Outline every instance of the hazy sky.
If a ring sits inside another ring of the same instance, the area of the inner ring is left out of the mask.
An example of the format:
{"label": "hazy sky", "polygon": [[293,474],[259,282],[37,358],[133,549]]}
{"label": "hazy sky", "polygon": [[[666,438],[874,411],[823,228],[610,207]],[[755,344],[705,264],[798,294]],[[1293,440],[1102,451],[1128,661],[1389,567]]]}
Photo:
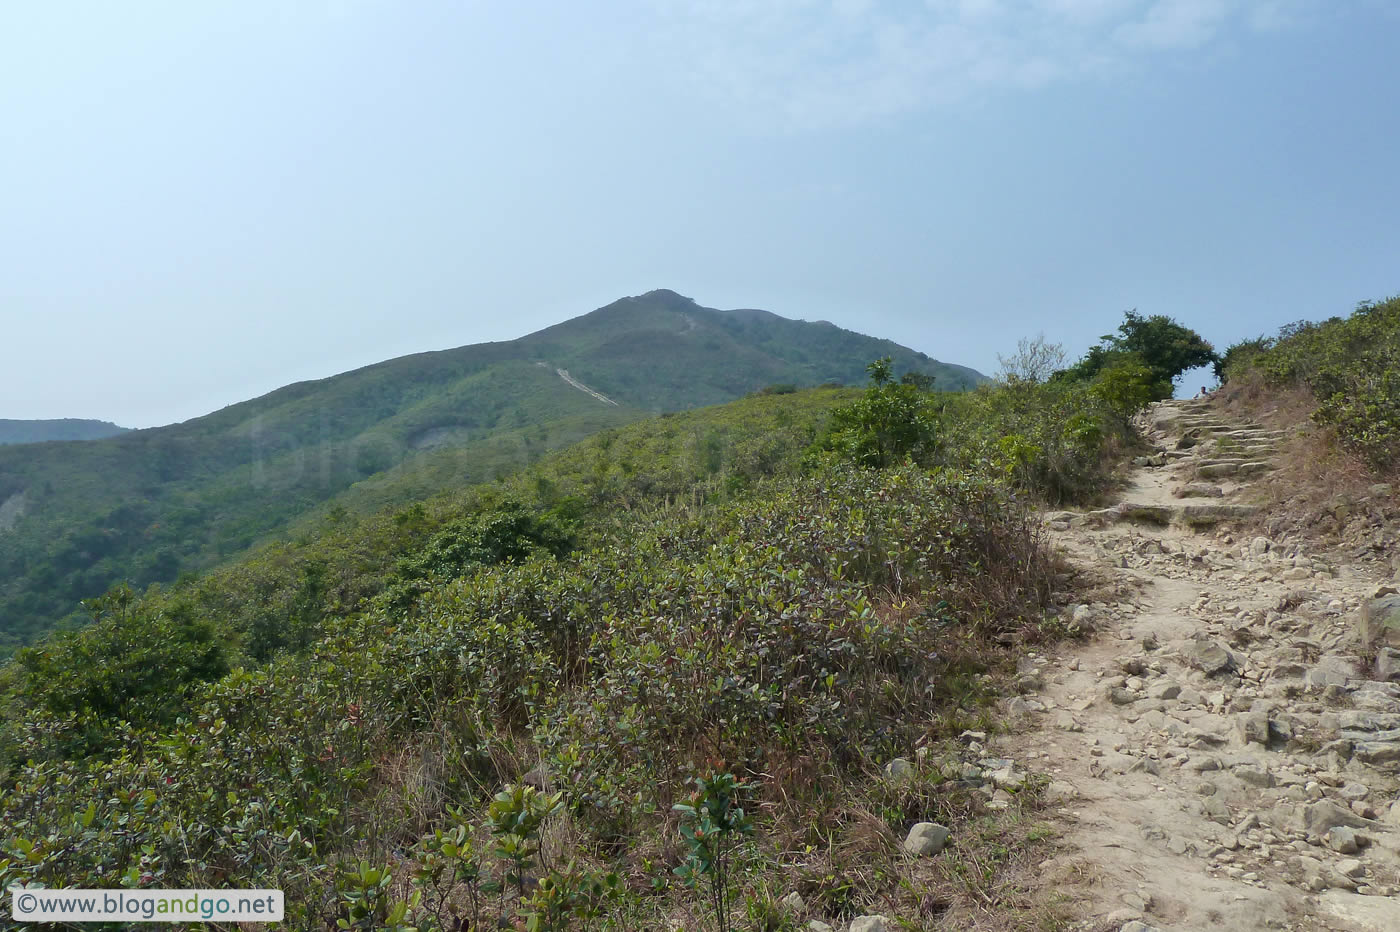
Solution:
{"label": "hazy sky", "polygon": [[1077,355],[1132,308],[1175,316],[1222,346],[1295,319],[1345,313],[1359,300],[1400,293],[1400,3],[1393,0],[621,0],[605,3],[252,0],[165,3],[14,0],[0,7],[0,417],[97,417],[136,427],[179,421],[284,385],[416,351],[515,337],[628,295],[667,286],[712,307],[758,307],[892,338],[936,357],[990,371],[1019,336],[1043,331]]}

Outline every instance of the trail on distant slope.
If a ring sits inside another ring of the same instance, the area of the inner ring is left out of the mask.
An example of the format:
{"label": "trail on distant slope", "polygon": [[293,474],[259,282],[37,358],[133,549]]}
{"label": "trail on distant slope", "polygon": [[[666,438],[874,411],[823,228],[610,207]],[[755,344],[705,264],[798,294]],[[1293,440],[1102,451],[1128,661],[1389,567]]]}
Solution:
{"label": "trail on distant slope", "polygon": [[566,383],[608,405],[619,406],[617,402],[611,399],[605,395],[589,387],[571,376],[567,370],[562,368],[556,368],[556,372]]}
{"label": "trail on distant slope", "polygon": [[1090,621],[1098,634],[1051,657],[1029,655],[1023,662],[1025,696],[1009,700],[1015,714],[1027,716],[1027,729],[1003,738],[1002,756],[1023,758],[1052,778],[1049,792],[1062,828],[1062,852],[1042,865],[1043,888],[1076,901],[1085,929],[1121,932],[1282,929],[1375,932],[1400,929],[1400,772],[1400,684],[1376,679],[1376,669],[1357,663],[1356,616],[1363,603],[1388,591],[1375,585],[1379,567],[1325,559],[1302,542],[1234,534],[1226,524],[1249,511],[1234,500],[1249,490],[1248,477],[1267,472],[1278,431],[1227,422],[1208,404],[1172,402],[1154,408],[1149,435],[1164,448],[1140,464],[1124,504],[1102,512],[1049,514],[1052,540],[1071,561],[1109,573],[1116,599],[1071,608],[1076,620]]}

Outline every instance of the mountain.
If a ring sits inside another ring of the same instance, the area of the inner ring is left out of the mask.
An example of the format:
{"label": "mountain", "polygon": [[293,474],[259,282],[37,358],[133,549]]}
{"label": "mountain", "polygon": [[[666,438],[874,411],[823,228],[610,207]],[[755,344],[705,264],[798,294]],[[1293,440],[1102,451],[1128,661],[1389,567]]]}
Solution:
{"label": "mountain", "polygon": [[106,421],[66,418],[45,420],[24,420],[0,419],[0,445],[23,444],[51,441],[71,441],[101,439],[124,433],[127,429]]}
{"label": "mountain", "polygon": [[820,322],[793,321],[759,310],[721,311],[704,307],[669,290],[629,298],[522,338],[402,357],[321,380],[302,382],[184,423],[87,442],[0,447],[0,652],[30,641],[56,625],[79,623],[78,603],[125,579],[137,588],[211,566],[285,530],[300,517],[328,507],[373,508],[508,474],[588,435],[653,414],[724,402],[773,384],[861,383],[869,360],[890,355],[898,372],[923,371],[942,389],[965,389],[983,378],[973,370],[939,362],[907,348]]}

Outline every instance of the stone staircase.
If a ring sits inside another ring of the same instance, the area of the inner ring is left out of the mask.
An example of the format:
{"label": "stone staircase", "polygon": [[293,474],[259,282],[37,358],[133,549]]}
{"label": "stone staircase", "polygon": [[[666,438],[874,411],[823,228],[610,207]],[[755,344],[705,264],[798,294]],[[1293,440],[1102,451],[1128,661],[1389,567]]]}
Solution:
{"label": "stone staircase", "polygon": [[1152,452],[1133,460],[1136,466],[1146,467],[1123,494],[1123,500],[1111,507],[1087,512],[1055,512],[1046,516],[1047,526],[1060,530],[1076,527],[1102,527],[1121,522],[1163,526],[1177,525],[1197,529],[1249,518],[1258,512],[1257,506],[1241,499],[1251,481],[1272,471],[1278,443],[1286,433],[1251,422],[1231,420],[1207,400],[1163,401],[1151,407],[1137,422],[1143,436],[1154,447]]}
{"label": "stone staircase", "polygon": [[1041,724],[1014,737],[1016,752],[1049,776],[1048,798],[1062,802],[1067,852],[1045,869],[1048,883],[1088,904],[1085,920],[1069,928],[1086,932],[1194,932],[1211,929],[1317,932],[1397,932],[1400,928],[1400,575],[1378,558],[1367,562],[1316,549],[1307,535],[1278,538],[1234,528],[1203,534],[1196,529],[1255,514],[1254,485],[1273,468],[1283,433],[1231,418],[1207,404],[1193,401],[1154,405],[1140,425],[1156,450],[1137,459],[1126,493],[1113,509],[1048,515],[1056,548],[1078,565],[1093,566],[1110,578],[1115,598],[1067,608],[1071,620],[1097,629],[1099,636],[1062,655],[1024,659],[1018,707]]}

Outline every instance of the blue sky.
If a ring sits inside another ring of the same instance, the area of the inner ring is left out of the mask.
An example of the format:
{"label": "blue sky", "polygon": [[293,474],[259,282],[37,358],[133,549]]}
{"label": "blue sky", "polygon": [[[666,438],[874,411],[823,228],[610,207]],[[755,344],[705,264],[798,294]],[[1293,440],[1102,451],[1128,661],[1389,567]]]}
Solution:
{"label": "blue sky", "polygon": [[0,6],[0,348],[0,417],[98,417],[137,427],[183,420],[284,385],[416,351],[515,337],[628,295],[667,286],[712,307],[757,307],[888,337],[944,359],[991,371],[1019,337],[1043,332],[1076,356],[1131,309],[1174,316],[1222,346],[1300,318],[1346,313],[1357,301],[1400,293],[1400,83],[1393,74],[1400,6],[1385,0],[620,0],[611,4],[444,2],[79,3],[54,1]]}

